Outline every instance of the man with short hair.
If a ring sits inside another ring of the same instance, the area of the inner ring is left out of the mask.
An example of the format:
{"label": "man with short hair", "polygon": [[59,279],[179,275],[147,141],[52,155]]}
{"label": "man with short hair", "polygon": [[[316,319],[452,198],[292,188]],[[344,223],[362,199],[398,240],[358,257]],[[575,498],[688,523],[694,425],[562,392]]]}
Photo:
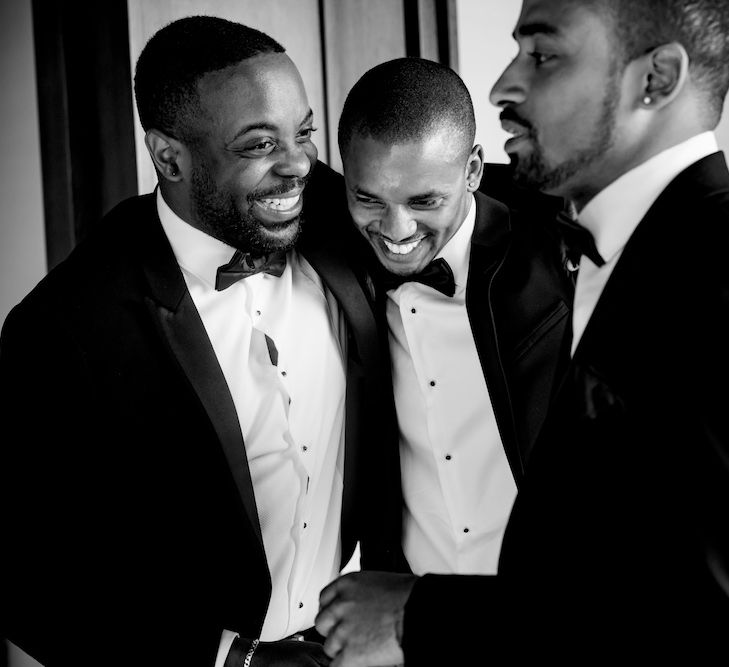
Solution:
{"label": "man with short hair", "polygon": [[[277,41],[251,28],[214,17],[188,17],[165,26],[149,40],[136,63],[135,92],[147,146],[158,174],[157,192],[120,203],[80,246],[11,312],[3,328],[0,362],[0,408],[7,433],[1,465],[6,556],[3,625],[8,638],[46,665],[131,665],[258,666],[317,665],[329,663],[312,629],[320,590],[339,573],[360,540],[363,560],[387,568],[389,526],[379,503],[386,503],[388,487],[377,468],[387,459],[390,428],[387,375],[381,359],[372,301],[363,269],[350,252],[341,177],[317,161],[312,113],[297,69]],[[381,480],[370,496],[374,475]]]}
{"label": "man with short hair", "polygon": [[377,259],[382,306],[388,329],[395,402],[400,432],[400,455],[403,496],[403,549],[409,568],[418,575],[426,572],[495,574],[503,533],[535,436],[541,426],[558,372],[568,316],[571,283],[561,264],[558,245],[540,221],[511,215],[507,206],[478,192],[484,168],[483,149],[474,143],[475,119],[469,91],[452,69],[421,58],[400,58],[383,63],[366,72],[348,93],[338,128],[350,214]]}
{"label": "man with short hair", "polygon": [[337,666],[360,664],[473,664],[496,660],[557,660],[562,664],[626,661],[707,664],[725,654],[729,612],[729,422],[727,418],[729,361],[729,277],[725,255],[729,242],[729,173],[713,134],[729,84],[729,6],[722,0],[592,0],[525,0],[514,34],[520,50],[492,90],[492,101],[503,108],[502,126],[514,135],[506,144],[519,180],[573,201],[578,220],[564,232],[579,268],[572,319],[572,361],[537,442],[505,533],[497,576],[391,576],[372,573],[340,579],[324,590],[317,626],[328,637],[325,647]]}

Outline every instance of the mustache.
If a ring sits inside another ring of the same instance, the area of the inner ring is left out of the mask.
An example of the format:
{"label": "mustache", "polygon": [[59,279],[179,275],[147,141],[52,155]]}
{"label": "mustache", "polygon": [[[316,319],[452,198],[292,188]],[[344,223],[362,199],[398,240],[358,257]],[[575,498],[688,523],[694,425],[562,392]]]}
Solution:
{"label": "mustache", "polygon": [[501,121],[510,121],[518,124],[522,126],[531,132],[533,129],[533,125],[527,120],[523,118],[515,111],[510,107],[505,107],[502,111],[499,117]]}
{"label": "mustache", "polygon": [[258,189],[251,192],[246,196],[249,203],[261,198],[272,198],[277,196],[286,194],[296,189],[304,189],[309,180],[311,172],[303,177],[293,177],[285,181],[280,184],[267,189]]}

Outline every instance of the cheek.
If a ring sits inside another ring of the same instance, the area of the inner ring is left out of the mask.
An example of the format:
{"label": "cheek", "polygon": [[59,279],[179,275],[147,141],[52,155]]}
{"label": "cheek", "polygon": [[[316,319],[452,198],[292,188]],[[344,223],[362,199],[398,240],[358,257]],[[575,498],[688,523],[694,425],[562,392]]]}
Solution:
{"label": "cheek", "polygon": [[375,213],[363,207],[356,202],[348,201],[350,216],[355,225],[360,232],[366,233],[367,228],[371,223],[377,219],[377,217]]}
{"label": "cheek", "polygon": [[537,99],[533,119],[540,143],[557,153],[569,150],[571,146],[582,143],[591,136],[594,130],[595,112],[604,93],[592,93],[584,87],[578,90],[555,88]]}
{"label": "cheek", "polygon": [[456,221],[457,211],[444,211],[439,215],[422,215],[418,216],[418,227],[423,230],[429,232],[434,239],[439,240],[451,236],[460,223],[460,220]]}
{"label": "cheek", "polygon": [[362,234],[367,235],[367,230],[373,219],[365,212],[361,212],[350,213],[356,227]]}
{"label": "cheek", "polygon": [[225,188],[234,195],[236,199],[244,200],[250,195],[266,189],[267,183],[266,178],[268,173],[266,169],[260,167],[256,164],[249,164],[244,167],[238,167],[226,182]]}

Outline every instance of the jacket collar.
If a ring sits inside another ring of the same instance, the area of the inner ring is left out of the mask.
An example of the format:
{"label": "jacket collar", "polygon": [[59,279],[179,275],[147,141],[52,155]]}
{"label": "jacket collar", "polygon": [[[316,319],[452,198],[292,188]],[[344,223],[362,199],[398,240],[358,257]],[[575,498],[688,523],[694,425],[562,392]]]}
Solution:
{"label": "jacket collar", "polygon": [[502,245],[509,237],[511,230],[511,222],[508,208],[502,203],[478,191],[474,193],[476,204],[476,220],[473,234],[471,240],[472,244],[486,248],[496,248]]}
{"label": "jacket collar", "polygon": [[620,352],[613,346],[605,345],[605,333],[624,320],[627,298],[632,304],[641,300],[646,304],[651,304],[656,295],[650,291],[653,283],[665,275],[667,258],[685,252],[681,240],[685,238],[686,221],[703,215],[699,209],[702,203],[718,195],[727,197],[729,192],[729,174],[723,154],[718,152],[701,159],[684,170],[663,191],[638,225],[628,241],[606,285],[587,325],[573,356],[577,362],[587,353],[591,358],[597,350],[608,366],[612,363],[607,357]]}
{"label": "jacket collar", "polygon": [[157,213],[155,193],[140,197],[139,204],[140,210],[136,222],[139,227],[138,239],[140,259],[150,290],[151,297],[169,311],[177,311],[187,291],[183,275],[175,259],[172,249],[163,229]]}
{"label": "jacket collar", "polygon": [[139,201],[140,210],[134,222],[139,225],[137,241],[143,269],[149,288],[149,295],[145,301],[153,323],[172,357],[179,366],[203,407],[218,438],[227,461],[245,513],[258,539],[259,546],[263,554],[263,544],[257,509],[240,426],[234,404],[214,351],[193,301],[157,214],[155,195],[142,196]]}

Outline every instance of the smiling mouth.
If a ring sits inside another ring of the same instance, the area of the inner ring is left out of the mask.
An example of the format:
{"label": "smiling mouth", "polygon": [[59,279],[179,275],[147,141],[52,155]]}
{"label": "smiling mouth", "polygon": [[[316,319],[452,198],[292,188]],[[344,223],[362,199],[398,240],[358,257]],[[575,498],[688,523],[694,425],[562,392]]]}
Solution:
{"label": "smiling mouth", "polygon": [[265,198],[256,199],[255,203],[263,208],[267,210],[279,212],[287,212],[293,210],[298,205],[301,198],[301,192],[295,195],[287,197]]}
{"label": "smiling mouth", "polygon": [[392,253],[398,255],[407,255],[413,252],[425,237],[424,236],[410,242],[396,243],[388,240],[381,236],[382,240],[387,249]]}

